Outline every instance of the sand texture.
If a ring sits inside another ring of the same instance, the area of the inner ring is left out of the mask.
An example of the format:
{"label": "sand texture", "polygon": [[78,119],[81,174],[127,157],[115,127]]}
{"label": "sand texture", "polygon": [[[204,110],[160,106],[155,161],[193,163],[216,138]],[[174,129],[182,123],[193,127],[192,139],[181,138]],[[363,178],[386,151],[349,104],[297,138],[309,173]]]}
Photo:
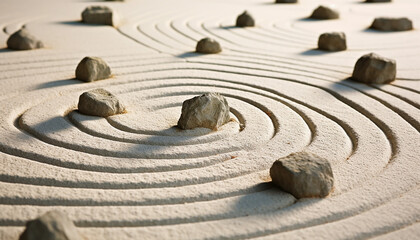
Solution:
{"label": "sand texture", "polygon": [[[123,2],[71,0],[0,0],[0,211],[0,239],[17,239],[24,230],[25,223],[51,210],[59,210],[66,214],[87,239],[241,239],[251,238],[272,239],[414,239],[420,235],[420,61],[420,2],[416,0],[396,0],[390,3],[364,3],[360,0],[333,0],[341,18],[332,20],[307,19],[315,8],[333,2],[324,0],[300,0],[295,4],[277,4],[269,0],[179,0],[175,1],[129,0]],[[300,151],[310,152],[330,161],[335,180],[333,192],[324,199],[298,199],[271,184],[269,170],[275,160]],[[231,120],[216,131],[200,128],[184,131],[176,128],[183,101],[207,92],[218,92],[225,96],[229,104]],[[397,61],[397,80],[385,85],[359,83],[349,79],[358,58],[370,51]],[[85,115],[77,111],[78,98],[85,91],[102,88],[114,94],[126,108],[126,113],[105,118]],[[75,67],[85,56],[98,56],[108,63],[113,75],[101,81],[85,82],[75,79]],[[90,5],[107,5],[121,17],[116,27],[81,23],[81,12]],[[6,44],[8,37],[23,27],[44,44],[44,48],[24,51],[8,50]],[[368,29],[375,17],[407,17],[413,21],[414,29],[410,31],[386,32]],[[316,50],[319,34],[333,31],[346,33],[347,50],[334,52]],[[195,53],[196,42],[205,37],[214,38],[224,50],[216,55]],[[246,10],[255,18],[255,27],[235,28],[236,17]]]}

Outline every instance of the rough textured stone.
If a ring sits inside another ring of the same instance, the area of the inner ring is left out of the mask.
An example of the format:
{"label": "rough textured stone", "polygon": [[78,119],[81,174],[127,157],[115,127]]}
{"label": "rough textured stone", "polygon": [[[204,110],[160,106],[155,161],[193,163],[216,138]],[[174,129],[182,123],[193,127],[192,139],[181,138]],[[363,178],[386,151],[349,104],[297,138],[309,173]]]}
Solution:
{"label": "rough textured stone", "polygon": [[334,184],[334,179],[332,170],[329,161],[313,154],[302,152],[294,153],[288,156],[275,161],[270,170],[270,174],[273,182],[275,184],[285,191],[290,193],[297,198],[314,197],[324,197],[328,195],[332,189]]}
{"label": "rough textured stone", "polygon": [[375,18],[371,26],[372,29],[374,29],[382,31],[405,31],[412,30],[413,26],[412,21],[407,18]]}
{"label": "rough textured stone", "polygon": [[103,89],[97,89],[86,92],[79,96],[78,111],[84,114],[103,117],[107,117],[112,115],[124,113],[125,109],[122,103],[118,100],[116,96],[109,92]]}
{"label": "rough textured stone", "polygon": [[318,48],[322,50],[333,51],[342,51],[347,49],[346,41],[346,37],[344,33],[342,32],[330,32],[328,33],[324,33],[320,35],[318,42]]}
{"label": "rough textured stone", "polygon": [[117,25],[118,21],[118,17],[116,13],[112,11],[109,7],[103,6],[88,6],[82,13],[82,21],[85,23],[89,24],[93,24],[108,25],[113,26]]}
{"label": "rough textured stone", "polygon": [[329,19],[338,19],[339,17],[339,13],[337,10],[324,6],[321,5],[313,11],[312,16],[311,14],[310,18],[315,19],[322,19],[320,20]]}
{"label": "rough textured stone", "polygon": [[14,50],[29,50],[33,49],[42,48],[44,47],[44,44],[32,35],[24,28],[22,28],[14,33],[8,38],[7,43],[8,48]]}
{"label": "rough textured stone", "polygon": [[207,93],[200,96],[195,97],[191,99],[184,101],[182,107],[182,113],[180,118],[178,122],[178,127],[185,129],[191,129],[200,127],[212,129],[217,130],[217,128],[230,121],[230,117],[229,113],[230,109],[226,100],[223,96],[218,93]]}
{"label": "rough textured stone", "polygon": [[276,0],[275,3],[297,3],[297,0]]}
{"label": "rough textured stone", "polygon": [[197,43],[196,48],[196,52],[203,53],[218,53],[222,51],[221,45],[215,40],[210,38],[203,38]]}
{"label": "rough textured stone", "polygon": [[84,57],[78,65],[75,72],[76,76],[76,79],[83,80],[81,81],[89,82],[108,78],[111,76],[111,72],[110,68],[106,62],[100,58],[98,57]]}
{"label": "rough textured stone", "polygon": [[251,27],[255,26],[255,21],[253,17],[246,11],[245,10],[242,14],[237,17],[236,24],[237,27]]}
{"label": "rough textured stone", "polygon": [[396,64],[395,60],[390,59],[382,57],[374,53],[369,53],[359,58],[355,65],[352,77],[354,80],[367,83],[374,83],[378,84],[387,83],[395,80],[396,74]]}
{"label": "rough textured stone", "polygon": [[364,2],[371,3],[378,3],[389,2],[393,2],[390,0],[367,0]]}
{"label": "rough textured stone", "polygon": [[64,214],[58,211],[50,211],[38,218],[27,222],[25,231],[20,236],[19,240],[82,240],[83,238],[78,232],[72,221]]}

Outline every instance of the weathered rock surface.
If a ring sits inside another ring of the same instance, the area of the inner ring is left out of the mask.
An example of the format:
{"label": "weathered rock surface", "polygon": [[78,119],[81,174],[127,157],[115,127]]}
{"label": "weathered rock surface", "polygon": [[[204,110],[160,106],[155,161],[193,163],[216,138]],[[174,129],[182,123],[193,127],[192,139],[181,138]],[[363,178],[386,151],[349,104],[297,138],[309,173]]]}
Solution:
{"label": "weathered rock surface", "polygon": [[328,195],[333,188],[334,184],[334,179],[332,170],[329,161],[311,153],[300,152],[298,153],[294,153],[286,157],[277,160],[273,164],[270,170],[270,174],[273,182],[283,190],[292,194],[297,198],[314,197],[324,197]]}
{"label": "weathered rock surface", "polygon": [[276,0],[275,3],[297,3],[297,0]]}
{"label": "weathered rock surface", "polygon": [[195,97],[191,99],[184,101],[182,107],[182,113],[180,118],[178,122],[178,126],[182,129],[191,129],[200,127],[215,130],[224,124],[230,121],[230,117],[229,113],[230,109],[228,103],[224,97],[218,93],[207,93],[200,96]]}
{"label": "weathered rock surface", "polygon": [[71,220],[64,214],[58,211],[50,211],[38,218],[27,222],[25,231],[20,236],[19,240],[83,240],[82,236],[78,232],[75,226]]}
{"label": "weathered rock surface", "polygon": [[382,57],[374,53],[369,53],[359,58],[355,65],[353,73],[352,78],[357,81],[367,83],[374,83],[379,84],[388,83],[396,79],[396,64],[395,60],[390,59]]}
{"label": "weathered rock surface", "polygon": [[83,81],[88,82],[105,79],[110,77],[111,76],[111,72],[110,68],[106,62],[102,59],[98,57],[88,57],[90,56],[83,58],[79,64],[78,65],[75,72],[76,76],[76,79],[82,80]]}
{"label": "weathered rock surface", "polygon": [[197,43],[196,48],[196,52],[203,53],[218,53],[222,51],[221,45],[215,40],[211,38],[203,38]]}
{"label": "weathered rock surface", "polygon": [[236,24],[237,27],[251,27],[255,26],[255,21],[253,17],[246,11],[245,10],[242,14],[237,17]]}
{"label": "weathered rock surface", "polygon": [[109,7],[105,6],[90,6],[85,8],[85,9],[82,13],[82,20],[84,23],[91,24],[96,24],[105,25],[116,26],[118,23],[118,17],[116,13],[112,11]]}
{"label": "weathered rock surface", "polygon": [[122,103],[118,100],[116,96],[109,92],[104,89],[96,89],[84,93],[79,97],[78,110],[82,113],[88,115],[103,117],[107,117],[112,115],[124,113],[125,109]]}
{"label": "weathered rock surface", "polygon": [[324,33],[320,35],[318,42],[318,48],[322,50],[331,51],[342,51],[347,49],[346,40],[346,35],[342,32],[331,32],[327,33]]}
{"label": "weathered rock surface", "polygon": [[22,28],[14,33],[8,38],[7,42],[7,46],[9,49],[16,50],[28,50],[42,48],[44,47],[44,45],[41,41],[37,39],[32,35],[24,28]]}
{"label": "weathered rock surface", "polygon": [[412,30],[413,26],[412,21],[407,18],[385,18],[381,17],[383,18],[375,18],[371,26],[372,29],[374,29],[382,31],[405,31]]}
{"label": "weathered rock surface", "polygon": [[325,20],[330,19],[338,19],[339,17],[339,12],[336,10],[322,5],[320,6],[314,10],[310,18],[315,19]]}

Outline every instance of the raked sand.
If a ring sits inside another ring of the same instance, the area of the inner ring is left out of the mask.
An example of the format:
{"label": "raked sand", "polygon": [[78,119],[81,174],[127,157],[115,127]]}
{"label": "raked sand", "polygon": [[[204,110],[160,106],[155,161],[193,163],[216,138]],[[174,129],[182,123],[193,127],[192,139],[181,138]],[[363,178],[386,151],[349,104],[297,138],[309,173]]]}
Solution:
{"label": "raked sand", "polygon": [[[420,236],[420,35],[419,29],[403,32],[378,32],[367,29],[375,17],[408,17],[420,29],[419,0],[396,0],[392,3],[365,4],[358,0],[334,0],[341,15],[339,20],[315,21],[306,19],[319,4],[327,4],[333,1],[300,0],[298,4],[275,4],[269,0],[180,0],[176,1],[130,0],[123,2],[109,2],[72,0],[1,0],[0,8],[0,141],[0,239],[16,239],[24,229],[25,222],[53,209],[59,209],[68,215],[87,239],[234,239],[252,238],[273,239],[352,239],[364,238],[395,239],[414,239]],[[335,178],[335,189],[326,199],[297,199],[272,185],[268,170],[275,160],[298,151],[312,152],[330,160]],[[184,100],[206,92],[219,92],[228,99],[233,120],[215,132],[202,129],[183,131],[175,128]],[[370,51],[397,60],[397,80],[387,85],[365,85],[349,80],[356,60]],[[127,106],[127,113],[106,118],[86,116],[75,111],[80,93],[100,87],[112,92]],[[84,56],[99,56],[109,63],[114,76],[108,80],[86,83],[74,79],[76,65]],[[80,13],[89,5],[106,5],[119,13],[122,22],[116,27],[81,24]],[[28,51],[6,50],[7,37],[23,26],[44,42],[47,48]],[[347,36],[348,51],[333,53],[315,50],[319,34],[329,31],[344,31]],[[223,53],[204,55],[194,53],[196,41],[210,36],[222,44]],[[247,9],[257,21],[254,28],[234,28],[235,19]]]}

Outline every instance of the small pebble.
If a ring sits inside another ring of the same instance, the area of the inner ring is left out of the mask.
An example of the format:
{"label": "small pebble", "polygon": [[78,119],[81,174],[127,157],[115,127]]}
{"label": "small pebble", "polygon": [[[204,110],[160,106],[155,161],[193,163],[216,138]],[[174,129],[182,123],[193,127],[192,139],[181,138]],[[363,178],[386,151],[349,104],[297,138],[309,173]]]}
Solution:
{"label": "small pebble", "polygon": [[286,157],[276,160],[270,169],[270,175],[274,184],[278,186],[283,190],[291,194],[297,198],[318,197],[325,197],[332,191],[334,184],[334,179],[332,170],[329,161],[318,156],[317,155],[303,152],[294,153]]}
{"label": "small pebble", "polygon": [[372,29],[374,29],[382,31],[405,31],[412,30],[413,26],[412,21],[407,18],[386,18],[380,17],[382,18],[375,18],[371,26]]}
{"label": "small pebble", "polygon": [[76,79],[88,82],[105,79],[110,77],[111,76],[111,72],[110,68],[106,62],[102,59],[98,57],[88,57],[90,56],[83,58],[79,64],[78,65],[75,72],[76,75]]}
{"label": "small pebble", "polygon": [[26,30],[26,28],[22,28],[14,33],[8,38],[7,43],[8,48],[14,50],[28,50],[41,48],[45,47],[43,43],[37,39]]}
{"label": "small pebble", "polygon": [[327,33],[324,33],[320,35],[318,42],[318,48],[322,50],[331,51],[342,51],[347,49],[346,42],[346,35],[342,32],[331,32]]}
{"label": "small pebble", "polygon": [[236,24],[237,27],[251,27],[255,26],[255,21],[253,17],[246,11],[245,10],[242,14],[237,17]]}
{"label": "small pebble", "polygon": [[353,73],[352,78],[357,81],[367,83],[372,83],[379,84],[388,83],[395,80],[396,76],[396,61],[394,60],[382,57],[374,53],[369,53],[359,58],[355,65]]}
{"label": "small pebble", "polygon": [[19,240],[80,240],[84,239],[82,237],[73,223],[64,213],[57,211],[49,211],[37,219],[31,220],[26,223],[26,227],[25,231],[21,234]]}
{"label": "small pebble", "polygon": [[209,54],[214,53],[218,53],[222,51],[221,45],[215,40],[211,38],[203,38],[197,43],[196,48],[196,52]]}
{"label": "small pebble", "polygon": [[227,100],[223,96],[218,93],[207,93],[200,96],[197,96],[191,99],[184,101],[182,107],[182,112],[180,118],[178,122],[178,127],[182,129],[192,129],[201,127],[202,128],[207,128],[215,130],[224,124],[230,121],[230,109]]}
{"label": "small pebble", "polygon": [[297,0],[276,0],[275,3],[297,3]]}
{"label": "small pebble", "polygon": [[91,24],[108,25],[112,26],[116,26],[118,22],[118,18],[116,13],[112,11],[109,7],[105,6],[88,6],[82,13],[82,20],[84,23]]}
{"label": "small pebble", "polygon": [[320,6],[314,10],[310,18],[315,19],[325,20],[330,19],[338,19],[339,17],[339,12],[336,10],[322,5]]}
{"label": "small pebble", "polygon": [[118,100],[116,96],[104,89],[95,89],[84,93],[79,97],[78,110],[83,114],[102,117],[106,117],[111,116],[117,114],[125,113],[125,109],[122,103]]}

